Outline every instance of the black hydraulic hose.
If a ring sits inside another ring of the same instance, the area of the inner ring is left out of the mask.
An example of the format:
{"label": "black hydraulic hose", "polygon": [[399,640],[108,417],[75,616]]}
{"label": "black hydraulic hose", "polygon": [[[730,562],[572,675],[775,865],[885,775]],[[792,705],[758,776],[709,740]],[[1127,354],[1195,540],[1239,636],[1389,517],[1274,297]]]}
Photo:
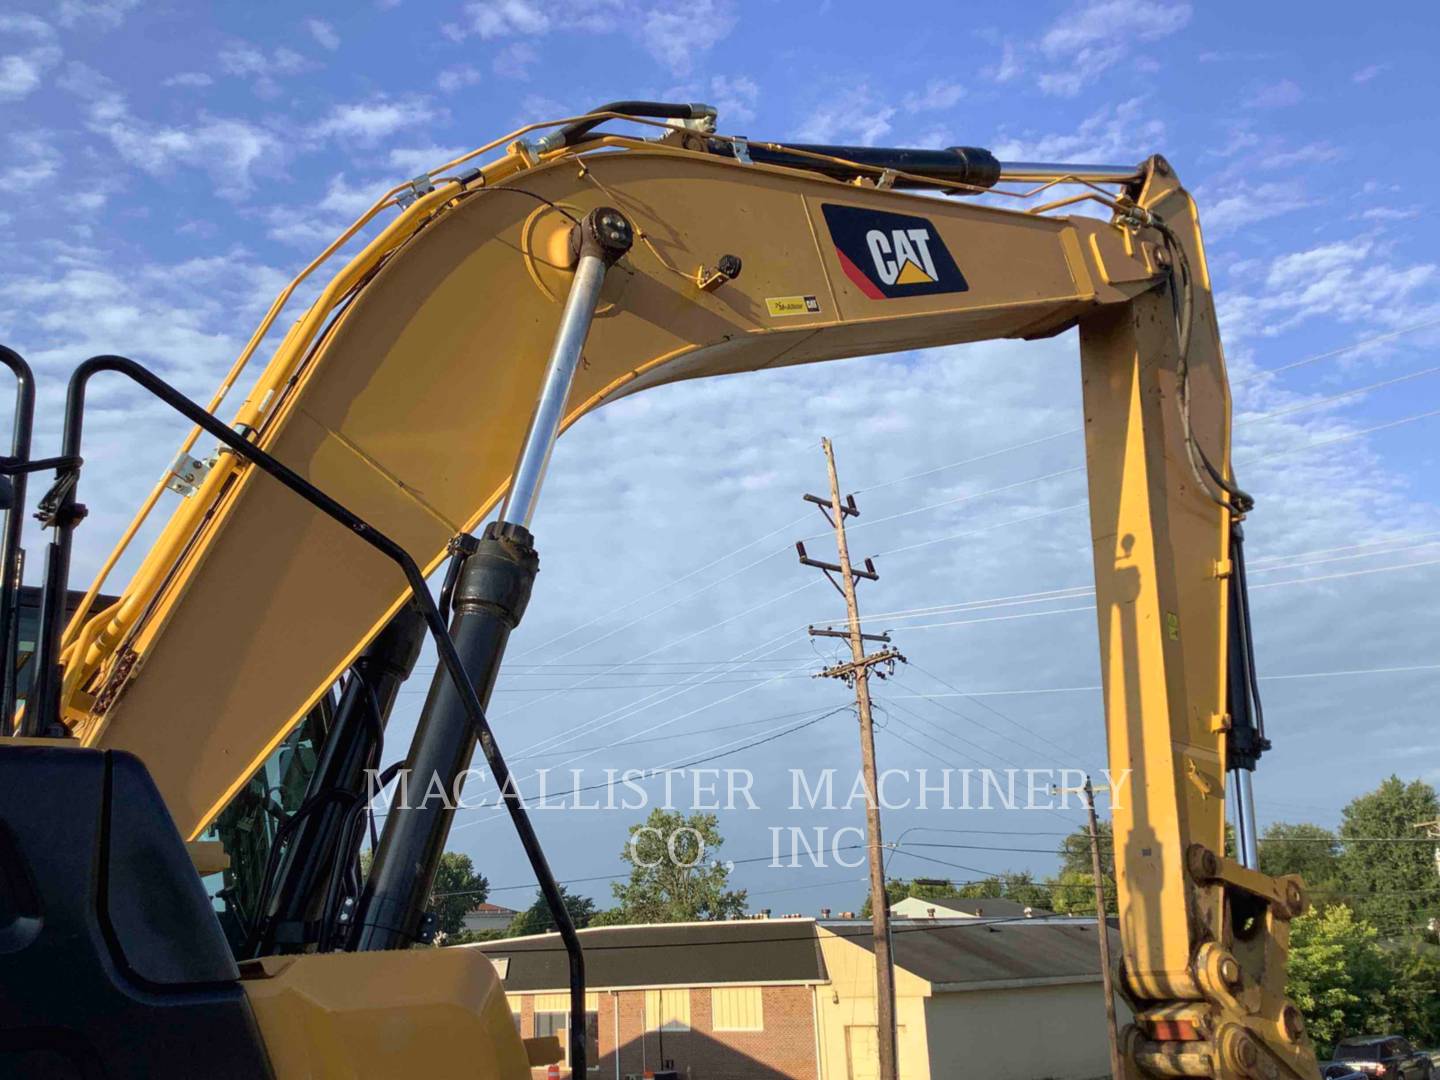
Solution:
{"label": "black hydraulic hose", "polygon": [[[1001,177],[1001,165],[991,152],[982,148],[957,146],[943,149],[922,149],[850,146],[846,145],[752,142],[745,145],[750,162],[815,172],[838,179],[848,180],[858,176],[877,177],[886,170],[907,174],[893,177],[893,188],[921,188],[951,184],[976,189],[990,189]],[[716,139],[710,141],[710,151],[723,156],[737,156],[736,144],[726,140]]]}
{"label": "black hydraulic hose", "polygon": [[[83,362],[71,376],[67,396],[62,443],[71,462],[63,466],[56,485],[61,488],[55,519],[57,556],[47,564],[47,590],[64,589],[75,523],[74,507],[86,388],[93,375],[108,371],[125,375],[245,459],[345,527],[400,567],[436,645],[439,660],[449,674],[494,778],[566,950],[572,991],[572,1024],[583,1024],[584,957],[578,934],[491,727],[418,565],[403,547],[137,362],[120,356],[100,355]],[[58,656],[60,612],[47,605],[39,637],[52,643],[51,654]]]}
{"label": "black hydraulic hose", "polygon": [[[592,109],[591,113],[618,113],[650,119],[677,119],[686,120],[715,117],[716,111],[713,107],[698,103],[673,103],[639,100],[623,100],[610,102]],[[593,117],[575,121],[560,128],[544,140],[547,149],[557,149],[572,145],[605,121],[607,117]]]}
{"label": "black hydraulic hose", "polygon": [[1254,642],[1247,573],[1244,550],[1243,527],[1237,521],[1233,527],[1235,539],[1232,545],[1233,571],[1235,575],[1244,643],[1248,688],[1250,694],[1256,732],[1262,747],[1267,746],[1263,709],[1258,684],[1258,675],[1254,651]]}

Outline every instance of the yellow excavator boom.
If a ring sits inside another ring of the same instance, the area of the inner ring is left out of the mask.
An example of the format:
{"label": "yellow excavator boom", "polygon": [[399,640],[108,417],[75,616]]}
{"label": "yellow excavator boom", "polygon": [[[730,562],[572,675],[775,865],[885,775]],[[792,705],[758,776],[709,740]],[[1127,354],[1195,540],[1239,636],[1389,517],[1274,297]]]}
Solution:
{"label": "yellow excavator boom", "polygon": [[[652,141],[588,131],[571,144],[517,140],[481,169],[458,163],[393,195],[399,212],[338,272],[286,335],[231,421],[256,444],[400,543],[427,574],[504,499],[574,272],[572,225],[595,208],[614,207],[634,226],[635,246],[609,271],[564,414],[565,427],[612,400],[672,381],[996,338],[1040,338],[1078,326],[1099,628],[1111,772],[1129,779],[1113,809],[1124,983],[1135,1010],[1124,1053],[1133,1075],[1314,1079],[1314,1056],[1283,986],[1288,923],[1304,906],[1298,880],[1268,878],[1225,857],[1231,525],[1241,507],[1229,478],[1230,400],[1196,207],[1164,159],[1154,156],[1119,183],[1041,207],[1019,201],[1014,209],[903,190],[923,178],[839,153],[748,143],[679,127]],[[196,838],[410,596],[394,565],[233,453],[220,452],[179,506],[117,602],[76,619],[65,636],[63,721],[85,746],[138,754],[185,837]],[[1051,183],[1068,179],[1038,166],[1001,169],[1001,178]],[[1056,213],[1083,199],[1107,205],[1109,219]],[[966,196],[990,185],[935,179],[923,186]],[[611,460],[604,469],[642,471],[644,461]]]}

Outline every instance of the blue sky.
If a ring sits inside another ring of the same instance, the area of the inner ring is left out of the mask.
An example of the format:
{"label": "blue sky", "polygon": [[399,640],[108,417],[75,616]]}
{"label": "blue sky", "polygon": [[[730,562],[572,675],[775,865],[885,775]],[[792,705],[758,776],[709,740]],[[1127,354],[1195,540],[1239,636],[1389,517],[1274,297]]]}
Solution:
{"label": "blue sky", "polygon": [[[36,362],[52,417],[65,371],[89,353],[120,351],[151,364],[194,394],[207,395],[279,288],[384,188],[516,126],[626,96],[714,102],[723,131],[765,138],[923,146],[988,145],[1004,158],[1128,162],[1162,151],[1200,201],[1237,401],[1237,469],[1261,503],[1249,527],[1255,574],[1259,659],[1265,683],[1275,749],[1256,778],[1262,819],[1335,821],[1342,803],[1392,772],[1440,782],[1435,723],[1440,637],[1434,602],[1440,533],[1436,456],[1440,282],[1427,178],[1437,173],[1434,5],[1387,4],[1384,19],[1357,18],[1353,5],[1188,4],[1157,0],[997,5],[601,0],[215,6],[67,0],[0,15],[0,337]],[[768,854],[771,826],[861,824],[859,812],[811,818],[787,812],[790,766],[854,768],[854,729],[842,712],[789,735],[786,728],[844,703],[844,688],[807,679],[819,660],[796,626],[836,616],[838,604],[785,554],[792,539],[820,531],[797,498],[825,482],[818,437],[836,438],[845,487],[867,489],[856,556],[937,541],[878,559],[884,577],[862,599],[876,613],[972,603],[967,612],[890,622],[915,667],[881,689],[880,762],[898,768],[1100,765],[1102,728],[1096,683],[1095,627],[1084,598],[998,607],[990,601],[1089,583],[1081,477],[1063,471],[1080,462],[1079,419],[1074,336],[1047,342],[989,344],[664,388],[608,407],[561,441],[536,526],[545,567],[493,711],[503,745],[530,766],[629,767],[688,760],[777,734],[716,764],[754,769],[761,811],[723,815],[730,858]],[[155,407],[115,388],[99,395],[76,578],[86,578],[163,465],[182,429]],[[905,876],[1052,867],[1043,853],[1078,814],[895,812],[886,829],[909,839],[971,848],[901,848],[891,869]],[[746,862],[736,872],[759,906],[808,911],[858,905],[861,869],[776,869]],[[569,879],[612,874],[631,813],[540,815],[554,867]],[[452,834],[514,907],[529,898],[523,861],[506,825],[474,812]],[[415,682],[394,719],[389,757],[406,746],[424,683]],[[624,561],[594,538],[639,532],[647,549]]]}

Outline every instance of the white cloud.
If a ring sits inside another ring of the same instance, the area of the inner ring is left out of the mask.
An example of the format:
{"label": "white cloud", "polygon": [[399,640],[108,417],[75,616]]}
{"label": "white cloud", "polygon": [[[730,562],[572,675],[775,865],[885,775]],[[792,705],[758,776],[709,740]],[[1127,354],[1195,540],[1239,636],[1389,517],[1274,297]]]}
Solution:
{"label": "white cloud", "polygon": [[306,28],[317,43],[323,48],[329,51],[334,51],[338,49],[341,41],[339,34],[331,23],[317,18],[310,18],[305,21]]}
{"label": "white cloud", "polygon": [[533,45],[523,41],[515,41],[507,44],[498,52],[491,65],[496,76],[523,81],[529,79],[529,68],[540,61],[540,54]]}
{"label": "white cloud", "polygon": [[1383,329],[1418,322],[1440,315],[1440,302],[1434,297],[1434,286],[1440,282],[1440,268],[1434,263],[1403,262],[1373,237],[1324,243],[1308,249],[1277,256],[1267,263],[1232,270],[1233,283],[1218,296],[1222,328],[1229,340],[1274,336],[1310,321],[1323,319]]}
{"label": "white cloud", "polygon": [[206,72],[182,72],[164,79],[163,85],[168,87],[173,86],[196,88],[208,87],[214,83],[214,78]]}
{"label": "white cloud", "polygon": [[469,22],[462,32],[477,35],[484,39],[520,34],[543,34],[551,28],[552,22],[542,6],[529,0],[482,0],[467,5],[463,8]]}
{"label": "white cloud", "polygon": [[19,12],[18,14],[0,14],[0,34],[30,37],[35,40],[48,41],[54,38],[53,28],[40,17]]}
{"label": "white cloud", "polygon": [[990,81],[1001,84],[1011,82],[1023,73],[1024,67],[1020,57],[1020,53],[1013,41],[1006,40],[1001,43],[1000,59],[996,64],[982,69],[982,75]]}
{"label": "white cloud", "polygon": [[1283,79],[1274,83],[1263,86],[1254,93],[1247,104],[1252,108],[1267,109],[1288,107],[1299,103],[1304,97],[1302,89],[1293,80]]}
{"label": "white cloud", "polygon": [[379,193],[378,189],[350,186],[343,171],[331,178],[325,195],[317,205],[320,210],[338,213],[348,219],[355,219],[373,204]]}
{"label": "white cloud", "polygon": [[1054,22],[1041,37],[1037,49],[1047,62],[1047,70],[1037,81],[1043,92],[1059,96],[1074,96],[1084,86],[1127,57],[1135,44],[1157,40],[1179,31],[1188,23],[1192,13],[1191,4],[1159,0],[1093,0],[1082,6],[1071,10]]}
{"label": "white cloud", "polygon": [[903,103],[905,109],[910,112],[918,112],[949,109],[960,101],[965,92],[961,84],[951,80],[931,79],[923,91],[907,94]]}
{"label": "white cloud", "polygon": [[444,93],[454,93],[466,87],[479,83],[482,77],[476,68],[466,65],[445,69],[436,77],[436,87]]}
{"label": "white cloud", "polygon": [[667,2],[642,5],[632,14],[639,19],[639,36],[642,43],[654,58],[672,72],[682,74],[689,71],[697,54],[702,54],[729,35],[737,21],[731,5],[723,0],[667,0]]}
{"label": "white cloud", "polygon": [[55,46],[39,46],[23,53],[0,56],[0,100],[19,100],[29,95],[40,86],[45,72],[59,62],[62,52]]}
{"label": "white cloud", "polygon": [[853,142],[862,145],[874,145],[890,133],[897,107],[880,103],[867,84],[862,82],[826,96],[820,105],[810,112],[800,126],[797,134],[800,140],[820,143]]}
{"label": "white cloud", "polygon": [[326,116],[312,127],[312,134],[321,138],[337,138],[363,145],[373,144],[405,128],[421,126],[435,118],[434,110],[421,98],[390,98],[383,95],[378,95],[367,101],[335,105]]}
{"label": "white cloud", "polygon": [[139,0],[61,0],[55,11],[57,21],[66,28],[82,27],[92,29],[113,29],[119,26],[127,14],[139,6]]}
{"label": "white cloud", "polygon": [[6,152],[0,162],[0,191],[24,191],[49,182],[59,173],[63,158],[54,143],[55,135],[51,132],[38,130],[26,132],[14,132],[7,135],[5,140]]}
{"label": "white cloud", "polygon": [[479,0],[465,5],[462,21],[445,25],[442,32],[457,42],[475,35],[485,41],[511,37],[534,37],[559,32],[596,34],[623,33],[634,37],[662,66],[675,75],[687,75],[696,57],[729,35],[736,22],[733,0],[556,0],[542,5],[534,0]]}
{"label": "white cloud", "polygon": [[1357,70],[1352,76],[1352,81],[1357,84],[1363,84],[1369,82],[1382,73],[1388,68],[1388,64],[1371,64]]}
{"label": "white cloud", "polygon": [[1001,160],[1033,160],[1091,162],[1126,164],[1139,161],[1163,147],[1166,131],[1163,121],[1151,114],[1147,98],[1136,97],[1089,115],[1074,132],[1043,134],[1028,133],[1017,136],[1003,132],[992,149]]}
{"label": "white cloud", "polygon": [[1219,238],[1248,226],[1305,208],[1314,204],[1295,183],[1271,183],[1250,184],[1231,182],[1212,193],[1203,188],[1196,191],[1196,198],[1200,207],[1201,223],[1207,235]]}
{"label": "white cloud", "polygon": [[202,115],[195,124],[183,127],[149,124],[122,117],[99,125],[125,159],[156,176],[163,175],[176,164],[204,169],[210,174],[221,194],[236,198],[250,193],[257,170],[282,158],[282,144],[274,134],[245,120]]}
{"label": "white cloud", "polygon": [[758,84],[746,75],[730,76],[713,76],[710,82],[710,95],[707,101],[716,107],[721,128],[727,130],[727,125],[748,124],[755,120],[760,91]]}
{"label": "white cloud", "polygon": [[64,74],[63,86],[86,101],[87,128],[106,138],[124,161],[160,178],[178,167],[200,168],[210,176],[218,193],[228,198],[242,198],[251,192],[257,175],[276,169],[286,156],[286,144],[271,130],[243,119],[202,114],[193,122],[185,125],[160,124],[133,116],[127,101],[110,80],[84,65],[72,63]]}
{"label": "white cloud", "polygon": [[1419,216],[1422,211],[1417,207],[1402,208],[1386,207],[1372,207],[1361,212],[1359,216],[1365,220],[1385,222],[1393,222],[1413,219]]}
{"label": "white cloud", "polygon": [[39,88],[47,71],[59,63],[62,53],[55,41],[55,32],[49,24],[36,16],[26,14],[0,15],[0,36],[29,39],[29,46],[17,52],[0,54],[0,101],[11,101],[23,99]]}
{"label": "white cloud", "polygon": [[217,56],[221,71],[232,76],[250,80],[252,87],[259,96],[269,98],[279,94],[279,79],[303,72],[312,65],[304,56],[292,49],[281,46],[268,52],[249,42],[233,41],[222,47]]}
{"label": "white cloud", "polygon": [[428,145],[420,147],[398,148],[391,149],[387,156],[388,165],[399,174],[407,178],[419,175],[459,156],[474,147]]}
{"label": "white cloud", "polygon": [[1259,163],[1264,169],[1288,169],[1304,165],[1324,164],[1338,160],[1344,156],[1343,151],[1329,143],[1321,141],[1309,143],[1292,149],[1277,149],[1260,156]]}

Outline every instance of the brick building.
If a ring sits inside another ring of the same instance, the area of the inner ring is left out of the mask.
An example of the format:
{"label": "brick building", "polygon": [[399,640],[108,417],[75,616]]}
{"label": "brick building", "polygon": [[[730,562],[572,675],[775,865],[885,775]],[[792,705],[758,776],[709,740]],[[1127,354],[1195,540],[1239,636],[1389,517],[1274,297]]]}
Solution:
{"label": "brick building", "polygon": [[[594,928],[580,931],[586,955],[590,1075],[624,1078],[671,1066],[693,1079],[818,1080],[814,987],[826,979],[813,921],[807,920],[749,920],[741,921]],[[568,1007],[566,956],[556,934],[486,942],[475,946],[489,955],[500,970],[521,1036],[565,1035]]]}
{"label": "brick building", "polygon": [[[623,1080],[670,1067],[689,1080],[873,1080],[877,1076],[874,995],[875,963],[868,921],[792,919],[605,927],[580,931],[586,955],[590,1078]],[[972,1075],[994,1080],[1088,1080],[1106,1075],[1108,1064],[1095,924],[1082,918],[980,918],[899,920],[893,926],[901,1075],[907,1080],[943,1080]],[[557,934],[475,944],[496,963],[522,1037],[559,1035],[563,1046],[568,1018],[567,963]]]}

